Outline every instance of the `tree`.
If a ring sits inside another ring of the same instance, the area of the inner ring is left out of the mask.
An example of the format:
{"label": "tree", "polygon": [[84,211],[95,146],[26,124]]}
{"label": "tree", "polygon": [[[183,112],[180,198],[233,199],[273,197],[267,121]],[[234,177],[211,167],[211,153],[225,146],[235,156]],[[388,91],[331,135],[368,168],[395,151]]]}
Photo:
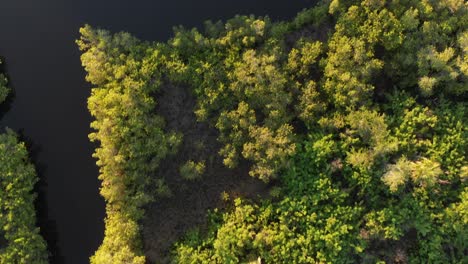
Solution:
{"label": "tree", "polygon": [[[5,100],[9,92],[9,88],[7,86],[7,79],[4,75],[0,73],[0,104]],[[2,63],[0,59],[0,66],[1,64]]]}
{"label": "tree", "polygon": [[6,133],[0,135],[0,227],[1,225],[0,234],[6,242],[0,250],[0,263],[4,264],[15,263],[25,264],[28,263],[40,264],[48,262],[47,244],[40,235],[39,230],[36,225],[34,202],[36,195],[33,191],[34,187],[38,180],[33,166],[28,160],[28,154],[24,143],[19,142],[15,133],[11,130],[7,129]]}

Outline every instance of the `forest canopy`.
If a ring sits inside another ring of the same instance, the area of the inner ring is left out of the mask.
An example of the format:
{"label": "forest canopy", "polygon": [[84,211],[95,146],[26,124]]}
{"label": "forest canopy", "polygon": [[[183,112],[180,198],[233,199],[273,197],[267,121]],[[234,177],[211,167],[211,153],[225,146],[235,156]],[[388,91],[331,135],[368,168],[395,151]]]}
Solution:
{"label": "forest canopy", "polygon": [[[145,263],[141,235],[141,220],[144,215],[144,205],[172,193],[158,172],[161,161],[171,155],[176,155],[185,135],[167,128],[164,118],[157,110],[161,87],[169,85],[188,87],[196,100],[194,113],[198,121],[216,129],[220,146],[218,152],[227,170],[248,164],[248,175],[269,184],[271,195],[259,201],[237,198],[229,207],[209,212],[209,227],[189,233],[173,245],[172,261],[178,263],[242,263],[260,260],[266,263],[464,263],[468,261],[468,171],[467,152],[468,5],[462,0],[334,0],[320,2],[317,6],[303,11],[290,22],[273,22],[267,17],[237,16],[225,22],[207,22],[204,30],[176,28],[173,37],[166,43],[140,41],[127,33],[111,34],[106,30],[83,26],[78,44],[82,52],[82,63],[88,74],[86,79],[95,86],[88,101],[88,108],[95,119],[90,139],[101,143],[94,153],[100,167],[101,192],[107,202],[106,232],[103,244],[91,259],[92,263]],[[189,161],[179,171],[188,180],[202,180],[206,164]]]}

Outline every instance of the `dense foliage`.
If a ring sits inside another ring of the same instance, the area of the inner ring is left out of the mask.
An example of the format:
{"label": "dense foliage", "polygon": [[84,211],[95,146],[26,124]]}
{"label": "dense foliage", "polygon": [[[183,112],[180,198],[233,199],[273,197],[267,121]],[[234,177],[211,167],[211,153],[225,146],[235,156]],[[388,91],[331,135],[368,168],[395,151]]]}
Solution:
{"label": "dense foliage", "polygon": [[[34,186],[38,180],[33,166],[28,160],[28,153],[24,143],[18,141],[16,134],[11,130],[7,128],[6,133],[0,134],[0,241],[0,264],[7,264],[15,263],[22,264],[34,264],[47,263],[47,245],[39,233],[39,230],[36,225],[34,202],[36,195],[33,191]],[[0,103],[5,99],[9,90],[6,85],[7,83],[5,76],[0,73]]]}
{"label": "dense foliage", "polygon": [[[237,16],[224,24],[207,22],[204,32],[177,28],[174,36],[167,44],[139,42],[123,32],[115,35],[85,27],[82,31],[83,64],[89,73],[88,80],[97,85],[89,100],[89,108],[96,120],[92,126],[98,131],[90,136],[102,143],[96,154],[103,182],[102,193],[108,203],[105,241],[91,261],[95,263],[141,263],[145,260],[138,250],[138,220],[141,216],[141,205],[150,200],[147,187],[150,180],[156,181],[155,188],[163,183],[151,174],[156,168],[159,160],[175,148],[181,138],[163,130],[163,121],[153,111],[158,86],[167,82],[191,87],[197,98],[196,115],[200,122],[207,122],[219,131],[220,153],[227,168],[237,167],[240,162],[251,164],[249,174],[264,181],[279,183],[273,191],[276,198],[257,203],[237,198],[229,210],[213,213],[209,230],[191,233],[175,246],[174,257],[178,263],[236,263],[263,260],[269,263],[467,263],[468,233],[468,163],[466,158],[468,147],[467,115],[468,71],[468,5],[462,0],[334,0],[321,2],[317,7],[303,11],[290,23],[272,23],[267,17]],[[196,165],[193,161],[180,169],[189,178],[198,178]]]}
{"label": "dense foliage", "polygon": [[[238,152],[260,165],[271,164],[267,173],[251,173],[263,179],[280,174],[283,191],[280,201],[258,205],[238,200],[232,212],[225,213],[217,224],[217,231],[177,245],[176,260],[182,263],[235,263],[255,260],[259,257],[269,263],[303,263],[320,262],[339,263],[374,262],[459,263],[466,262],[468,239],[466,206],[467,184],[467,112],[466,97],[468,88],[466,67],[467,5],[462,1],[335,1],[303,12],[291,24],[272,24],[264,19],[245,18],[235,24],[243,34],[239,39],[253,41],[226,45],[226,39],[232,40],[234,19],[214,37],[209,34],[201,38],[192,32],[179,33],[172,42],[176,43],[181,36],[204,44],[207,55],[195,55],[187,60],[196,73],[204,73],[198,79],[194,72],[189,79],[200,96],[199,112],[214,119],[221,133],[221,141],[227,143],[221,154],[231,153],[226,157],[237,157]],[[305,137],[290,130],[282,135],[282,140],[277,149],[267,150],[275,145],[275,133],[256,134],[258,123],[265,129],[290,125],[295,115],[307,126]],[[292,45],[288,41],[292,35],[275,33],[285,28],[293,28],[304,20],[314,31],[333,26],[333,31],[326,40],[303,33]],[[296,148],[289,148],[292,138],[298,138]],[[323,7],[328,7],[329,14],[323,14]],[[239,98],[238,108],[232,98]],[[245,29],[258,29],[261,24],[262,32]],[[245,88],[239,92],[239,84],[244,84]],[[275,159],[280,154],[285,159]]]}
{"label": "dense foliage", "polygon": [[170,153],[175,151],[180,138],[177,134],[163,132],[164,120],[154,113],[155,102],[151,94],[156,92],[160,84],[160,77],[157,69],[162,62],[157,48],[151,50],[146,43],[141,43],[125,32],[112,36],[103,30],[94,30],[85,25],[80,31],[82,35],[78,44],[83,53],[81,58],[83,65],[88,72],[87,80],[98,87],[93,89],[88,102],[90,113],[97,119],[90,125],[97,131],[89,135],[91,140],[101,142],[94,155],[100,168],[101,192],[106,201],[105,239],[102,245],[91,259],[91,263],[145,263],[140,247],[138,220],[142,217],[142,206],[152,200],[152,195],[146,191],[148,186],[157,187],[161,192],[165,191],[163,182],[150,177],[158,166],[160,160]]}
{"label": "dense foliage", "polygon": [[[5,100],[9,92],[9,90],[7,86],[7,79],[1,72],[0,74],[0,105]],[[2,63],[0,59],[0,66],[1,64]]]}

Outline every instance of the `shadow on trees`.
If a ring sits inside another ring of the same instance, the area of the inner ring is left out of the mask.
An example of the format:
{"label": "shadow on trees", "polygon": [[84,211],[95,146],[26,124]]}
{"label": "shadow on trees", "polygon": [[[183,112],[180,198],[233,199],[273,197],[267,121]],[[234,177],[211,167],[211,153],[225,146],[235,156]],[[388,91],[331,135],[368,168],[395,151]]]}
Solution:
{"label": "shadow on trees", "polygon": [[[59,251],[58,242],[57,229],[55,221],[49,219],[49,215],[46,196],[46,192],[48,184],[45,175],[47,168],[44,163],[39,162],[38,156],[42,150],[41,146],[33,142],[32,139],[26,136],[23,129],[16,132],[20,141],[24,142],[29,153],[30,162],[35,166],[38,181],[35,186],[34,191],[37,195],[34,205],[36,210],[37,225],[40,229],[40,233],[47,243],[49,254],[49,263],[53,264],[58,263],[63,263],[64,261]],[[12,108],[16,95],[14,82],[8,75],[8,66],[3,57],[0,57],[2,64],[0,64],[0,72],[8,78],[8,86],[10,90],[6,100],[0,104],[0,120],[4,117],[7,112]],[[4,132],[5,127],[1,127],[0,132]],[[0,235],[0,247],[2,243]]]}
{"label": "shadow on trees", "polygon": [[37,225],[40,229],[40,233],[47,243],[49,255],[49,264],[57,264],[64,263],[64,259],[60,253],[57,228],[56,221],[50,219],[47,200],[47,188],[48,184],[46,176],[47,167],[45,163],[40,162],[38,157],[42,151],[42,147],[39,145],[34,143],[31,138],[27,137],[22,129],[17,132],[20,141],[25,143],[28,151],[31,163],[35,166],[38,179],[38,181],[35,186],[34,191],[37,195],[35,202]]}
{"label": "shadow on trees", "polygon": [[0,73],[4,75],[8,78],[8,86],[10,90],[10,91],[5,101],[1,102],[0,105],[0,122],[4,115],[11,109],[14,99],[15,101],[16,95],[15,88],[14,84],[7,74],[8,72],[8,66],[5,60],[5,58],[0,56],[0,61],[2,62],[0,65]]}

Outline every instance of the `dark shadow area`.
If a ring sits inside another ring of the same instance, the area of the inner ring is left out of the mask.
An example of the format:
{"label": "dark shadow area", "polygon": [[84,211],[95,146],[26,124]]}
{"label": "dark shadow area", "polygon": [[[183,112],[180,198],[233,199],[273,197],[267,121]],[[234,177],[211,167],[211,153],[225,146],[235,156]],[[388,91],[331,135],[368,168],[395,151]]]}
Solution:
{"label": "dark shadow area", "polygon": [[0,250],[4,249],[6,247],[8,242],[5,237],[5,233],[4,232],[0,230]]}
{"label": "dark shadow area", "polygon": [[4,57],[0,56],[0,61],[2,62],[0,65],[0,74],[2,74],[7,78],[8,82],[8,86],[10,90],[8,95],[4,102],[0,102],[0,121],[6,113],[10,110],[12,105],[15,98],[15,92],[14,85],[8,75],[8,66],[6,61]]}

